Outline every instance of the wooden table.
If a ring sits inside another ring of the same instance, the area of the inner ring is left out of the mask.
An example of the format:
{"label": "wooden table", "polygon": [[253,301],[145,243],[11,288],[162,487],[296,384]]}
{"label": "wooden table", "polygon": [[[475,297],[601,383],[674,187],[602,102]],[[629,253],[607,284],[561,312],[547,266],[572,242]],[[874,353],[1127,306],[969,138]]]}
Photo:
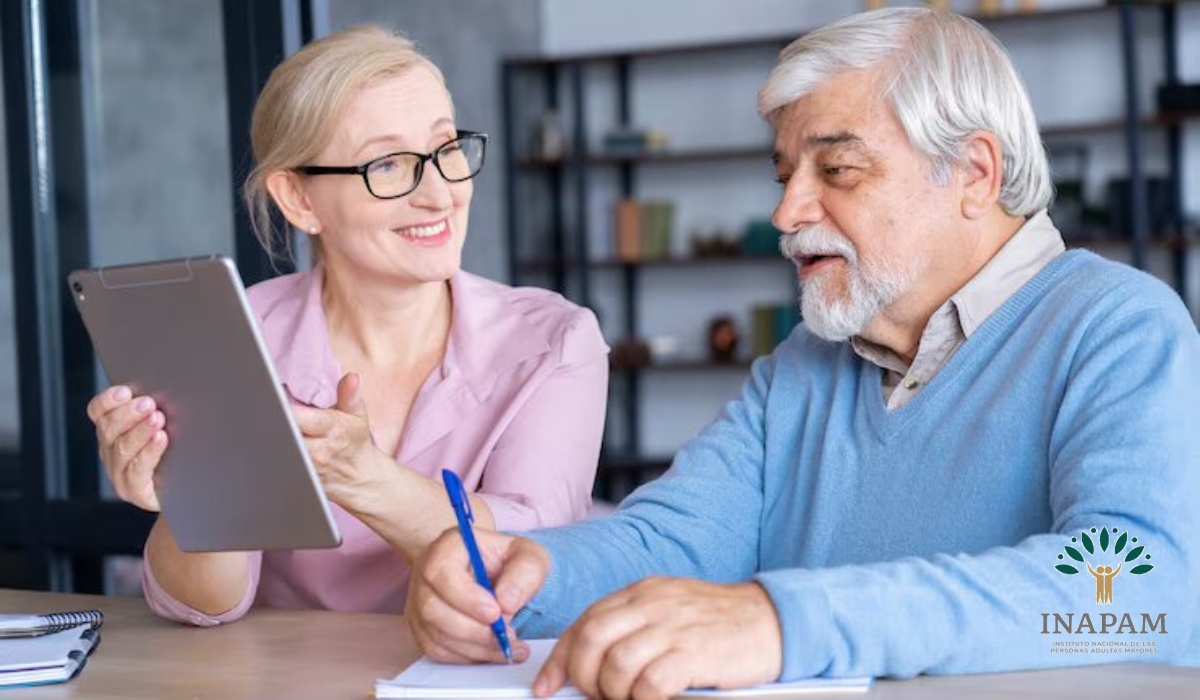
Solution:
{"label": "wooden table", "polygon": [[69,683],[14,690],[0,688],[0,700],[35,698],[155,699],[188,698],[283,700],[310,698],[369,698],[376,679],[394,676],[420,655],[401,616],[374,614],[352,614],[311,611],[256,610],[238,623],[206,629],[192,628],[162,620],[153,614],[141,598],[88,596],[5,590],[0,591],[0,613],[101,609],[105,617],[100,644],[78,676]]}
{"label": "wooden table", "polygon": [[[58,698],[120,699],[242,699],[267,700],[369,698],[376,678],[394,676],[420,654],[400,616],[302,611],[256,610],[236,624],[200,630],[157,619],[141,599],[0,590],[0,613],[49,612],[98,608],[105,613],[101,644],[79,676],[68,683],[34,688],[0,689],[0,700]],[[992,698],[1031,700],[1040,698],[1192,700],[1200,699],[1200,669],[1125,664],[1039,672],[945,677],[924,677],[907,681],[880,681],[864,696],[865,700]]]}

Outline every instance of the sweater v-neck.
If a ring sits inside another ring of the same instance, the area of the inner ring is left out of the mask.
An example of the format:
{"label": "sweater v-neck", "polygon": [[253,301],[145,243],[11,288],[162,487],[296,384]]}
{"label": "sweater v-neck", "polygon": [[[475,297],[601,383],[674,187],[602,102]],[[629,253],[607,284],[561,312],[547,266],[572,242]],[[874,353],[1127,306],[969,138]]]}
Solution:
{"label": "sweater v-neck", "polygon": [[1086,251],[1065,251],[1048,264],[997,309],[957,350],[929,384],[906,404],[889,410],[883,397],[881,367],[859,358],[858,402],[861,410],[865,410],[870,428],[875,438],[884,444],[902,433],[905,426],[924,412],[926,406],[936,401],[945,388],[956,384],[964,369],[979,362],[980,353],[989,353],[999,339],[1033,302],[1042,296],[1064,272],[1079,264]]}

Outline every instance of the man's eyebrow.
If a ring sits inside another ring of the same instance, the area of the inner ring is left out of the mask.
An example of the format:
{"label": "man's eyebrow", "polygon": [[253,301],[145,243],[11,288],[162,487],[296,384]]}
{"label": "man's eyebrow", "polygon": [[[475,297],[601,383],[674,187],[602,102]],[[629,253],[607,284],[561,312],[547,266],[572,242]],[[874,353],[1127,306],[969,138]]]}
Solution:
{"label": "man's eyebrow", "polygon": [[825,134],[810,136],[805,139],[806,144],[812,146],[856,145],[863,145],[863,139],[858,135],[848,131],[841,131],[830,134]]}
{"label": "man's eyebrow", "polygon": [[[862,151],[869,154],[871,150],[861,136],[849,131],[840,131],[832,133],[809,136],[804,139],[805,147],[812,148],[847,147]],[[774,149],[771,156],[772,163],[777,166],[786,158],[780,149]]]}

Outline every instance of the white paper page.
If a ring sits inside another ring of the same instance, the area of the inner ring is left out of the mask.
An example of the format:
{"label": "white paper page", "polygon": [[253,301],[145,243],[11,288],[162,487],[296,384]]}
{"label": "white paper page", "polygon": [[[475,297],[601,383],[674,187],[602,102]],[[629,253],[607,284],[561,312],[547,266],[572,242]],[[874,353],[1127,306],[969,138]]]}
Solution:
{"label": "white paper page", "polygon": [[[537,673],[551,652],[556,640],[527,640],[531,651],[529,659],[521,664],[450,665],[437,663],[427,658],[422,658],[393,679],[378,681],[376,687],[377,698],[450,698],[466,700],[481,698],[533,698],[532,686]],[[789,683],[777,683],[732,691],[700,690],[687,691],[678,697],[719,698],[750,698],[789,697],[793,695],[816,692],[862,693],[870,689],[872,678],[848,678],[844,679],[813,679]],[[582,693],[569,685],[553,697],[560,698],[583,698]]]}
{"label": "white paper page", "polygon": [[70,660],[70,653],[77,650],[86,652],[91,646],[90,639],[82,639],[91,626],[86,625],[51,634],[34,637],[18,638],[11,638],[0,640],[0,672],[66,666]]}
{"label": "white paper page", "polygon": [[[380,698],[403,698],[410,697],[433,698],[533,698],[532,686],[538,672],[548,657],[556,640],[528,640],[531,654],[525,662],[518,664],[491,664],[463,665],[441,664],[424,657],[394,678],[377,682],[376,695]],[[553,697],[560,698],[584,698],[574,687],[567,687]]]}

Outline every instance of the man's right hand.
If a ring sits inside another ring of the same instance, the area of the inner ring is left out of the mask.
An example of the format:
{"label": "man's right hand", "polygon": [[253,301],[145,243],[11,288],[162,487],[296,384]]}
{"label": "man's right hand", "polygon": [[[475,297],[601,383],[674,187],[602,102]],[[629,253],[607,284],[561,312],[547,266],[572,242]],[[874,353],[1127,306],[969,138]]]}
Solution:
{"label": "man's right hand", "polygon": [[118,497],[148,511],[160,511],[160,505],[154,488],[153,477],[168,443],[164,415],[149,396],[133,396],[129,386],[116,385],[96,395],[87,405],[87,414],[95,425],[101,460]]}
{"label": "man's right hand", "polygon": [[[508,620],[529,601],[544,583],[550,567],[550,555],[543,547],[529,540],[480,529],[475,534],[481,555],[496,593],[495,598],[475,581],[465,546],[457,527],[445,532],[428,547],[415,563],[405,613],[416,639],[424,653],[435,660],[446,663],[505,662],[490,626],[501,614]],[[514,661],[524,661],[529,655],[529,647],[510,631]]]}

